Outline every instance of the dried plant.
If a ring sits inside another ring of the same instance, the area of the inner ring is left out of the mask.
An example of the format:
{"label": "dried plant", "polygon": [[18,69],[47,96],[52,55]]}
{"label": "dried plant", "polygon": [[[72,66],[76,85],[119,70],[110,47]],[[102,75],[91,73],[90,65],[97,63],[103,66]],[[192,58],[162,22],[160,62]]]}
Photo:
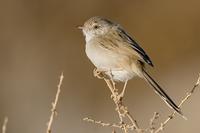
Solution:
{"label": "dried plant", "polygon": [[[157,129],[155,126],[155,122],[159,117],[159,115],[156,111],[154,114],[152,118],[150,119],[149,126],[148,128],[140,128],[136,120],[133,116],[132,113],[130,113],[128,109],[124,104],[123,102],[124,96],[123,92],[124,93],[126,86],[126,84],[121,93],[119,93],[117,89],[115,87],[115,83],[112,79],[108,79],[104,76],[105,74],[101,72],[95,70],[94,72],[94,76],[100,78],[98,79],[103,79],[106,83],[111,92],[111,97],[115,104],[119,119],[119,123],[109,123],[101,121],[98,121],[88,117],[83,119],[85,121],[101,125],[101,126],[105,126],[114,128],[118,128],[122,130],[124,133],[128,133],[128,131],[133,131],[133,130],[138,133],[142,133],[146,132],[153,133],[158,133],[162,131],[170,120],[174,118],[176,114],[176,112],[171,113],[164,122],[163,121]],[[180,102],[179,107],[181,107],[192,95],[197,87],[199,86],[200,82],[200,74],[198,78],[198,79],[194,86],[193,87]],[[124,121],[124,120],[126,117],[129,121],[129,123]],[[112,132],[116,133],[116,131],[114,129]]]}
{"label": "dried plant", "polygon": [[2,127],[2,133],[6,133],[7,129],[8,117],[5,117],[4,120]]}
{"label": "dried plant", "polygon": [[52,101],[52,105],[51,114],[49,120],[47,124],[47,128],[46,133],[51,133],[52,129],[51,131],[53,120],[54,120],[54,116],[57,115],[56,107],[58,102],[59,96],[61,91],[61,87],[63,80],[64,77],[63,72],[60,77],[59,83],[57,87],[57,92],[55,98],[53,103]]}

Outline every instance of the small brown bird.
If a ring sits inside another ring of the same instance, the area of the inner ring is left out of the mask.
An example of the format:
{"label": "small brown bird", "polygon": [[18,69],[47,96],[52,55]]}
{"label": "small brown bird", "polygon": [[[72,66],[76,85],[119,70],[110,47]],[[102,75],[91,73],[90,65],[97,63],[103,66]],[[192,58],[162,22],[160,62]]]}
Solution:
{"label": "small brown bird", "polygon": [[101,17],[92,17],[84,23],[83,27],[79,27],[83,32],[86,42],[86,53],[91,62],[96,66],[99,71],[103,71],[109,77],[118,82],[123,82],[126,84],[128,80],[132,79],[133,77],[138,76],[146,81],[153,87],[155,92],[173,109],[178,113],[183,116],[183,115],[180,109],[173,101],[158,84],[145,70],[145,65],[149,65],[153,67],[153,64],[151,60],[144,50],[140,47],[138,43],[131,38],[120,25],[109,20]]}

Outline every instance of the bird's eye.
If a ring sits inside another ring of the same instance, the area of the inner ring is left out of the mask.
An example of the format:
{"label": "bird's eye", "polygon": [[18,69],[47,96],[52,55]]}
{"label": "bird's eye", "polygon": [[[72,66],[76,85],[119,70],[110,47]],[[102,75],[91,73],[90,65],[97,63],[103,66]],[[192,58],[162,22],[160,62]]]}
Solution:
{"label": "bird's eye", "polygon": [[96,25],[94,25],[94,29],[97,29],[101,26]]}

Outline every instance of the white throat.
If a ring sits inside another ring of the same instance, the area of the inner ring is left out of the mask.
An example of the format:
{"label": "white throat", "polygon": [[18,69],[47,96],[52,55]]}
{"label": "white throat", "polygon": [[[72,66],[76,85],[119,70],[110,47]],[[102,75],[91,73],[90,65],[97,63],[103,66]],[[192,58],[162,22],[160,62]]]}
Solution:
{"label": "white throat", "polygon": [[94,34],[90,32],[85,32],[87,31],[83,30],[83,34],[85,35],[85,39],[86,43],[90,41],[94,36]]}
{"label": "white throat", "polygon": [[88,42],[95,36],[92,34],[86,34],[85,37],[85,41]]}

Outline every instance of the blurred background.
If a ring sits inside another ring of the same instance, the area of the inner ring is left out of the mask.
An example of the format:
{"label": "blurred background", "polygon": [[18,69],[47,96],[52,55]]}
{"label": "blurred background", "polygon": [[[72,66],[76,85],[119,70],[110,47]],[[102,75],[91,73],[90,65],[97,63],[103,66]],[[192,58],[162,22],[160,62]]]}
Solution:
{"label": "blurred background", "polygon": [[[8,129],[7,133],[42,133],[46,132],[46,124],[49,119],[50,113],[51,103],[54,99],[61,72],[63,72],[65,76],[59,101],[57,108],[58,114],[53,124],[53,133],[64,133],[68,132],[77,133],[101,133],[105,132],[109,133],[113,130],[106,127],[102,127],[82,121],[82,118],[89,117],[107,122],[118,122],[117,114],[114,110],[115,107],[113,102],[110,98],[110,93],[104,82],[101,80],[94,78],[92,72],[94,67],[87,58],[84,51],[85,45],[85,41],[81,32],[76,27],[83,24],[85,20],[93,16],[103,16],[121,24],[132,37],[142,46],[152,59],[155,67],[148,70],[151,74],[177,103],[185,96],[187,91],[194,85],[200,71],[200,8],[200,0],[170,0],[166,1],[154,0],[129,0],[125,1],[107,0],[85,0],[83,1],[73,0],[2,0],[0,2],[0,107],[0,124],[3,123],[4,116],[9,116]],[[136,78],[129,81],[125,96],[125,103],[138,121],[139,125],[143,127],[147,127],[150,119],[155,111],[159,112],[161,116],[160,121],[164,120],[172,110],[167,107],[165,103],[161,100],[143,80]],[[182,110],[189,120],[185,121],[179,115],[166,126],[165,133],[178,132],[184,133],[200,131],[199,123],[200,119],[200,92],[198,88],[190,100],[185,103]]]}

